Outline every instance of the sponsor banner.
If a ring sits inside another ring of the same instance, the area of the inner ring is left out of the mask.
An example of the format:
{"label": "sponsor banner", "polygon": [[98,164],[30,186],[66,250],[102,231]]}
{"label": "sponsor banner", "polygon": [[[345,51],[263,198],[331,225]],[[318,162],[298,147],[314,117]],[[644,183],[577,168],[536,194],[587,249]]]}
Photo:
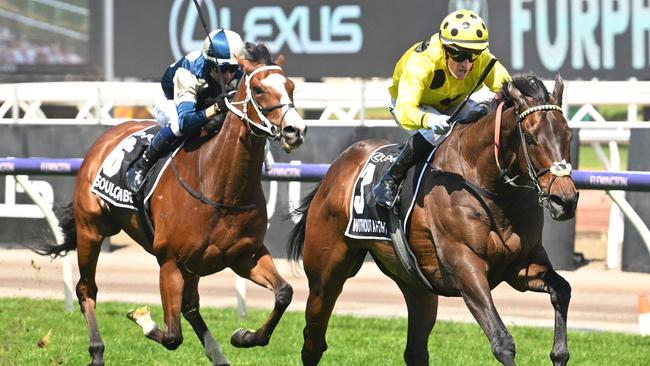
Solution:
{"label": "sponsor banner", "polygon": [[[375,1],[343,0],[295,0],[244,2],[232,0],[203,0],[202,5],[204,16],[210,28],[223,27],[239,32],[246,41],[264,42],[269,45],[274,55],[281,53],[287,57],[285,69],[292,76],[319,78],[326,76],[351,76],[366,77],[390,75],[392,67],[401,53],[412,44],[429,36],[437,27],[447,9],[445,2],[419,0],[403,2],[387,0]],[[192,2],[187,0],[140,0],[137,8],[128,0],[115,0],[115,71],[117,77],[140,77],[159,79],[166,66],[187,53],[201,48],[205,34]],[[141,20],[146,18],[146,27]]]}
{"label": "sponsor banner", "polygon": [[[542,78],[552,79],[554,73],[559,72],[567,79],[650,79],[650,2],[640,0],[505,0],[501,1],[475,0],[413,0],[409,1],[377,0],[299,0],[242,2],[233,0],[202,0],[202,10],[210,29],[225,27],[239,32],[246,41],[258,41],[267,43],[274,54],[283,53],[287,58],[286,69],[289,75],[315,79],[329,76],[372,77],[390,77],[395,63],[407,48],[435,33],[446,14],[459,8],[473,9],[483,17],[489,27],[492,52],[514,73],[532,71]],[[115,31],[114,44],[116,76],[158,80],[167,65],[188,52],[201,48],[205,34],[191,0],[138,0],[138,7],[128,0],[115,0]]]}

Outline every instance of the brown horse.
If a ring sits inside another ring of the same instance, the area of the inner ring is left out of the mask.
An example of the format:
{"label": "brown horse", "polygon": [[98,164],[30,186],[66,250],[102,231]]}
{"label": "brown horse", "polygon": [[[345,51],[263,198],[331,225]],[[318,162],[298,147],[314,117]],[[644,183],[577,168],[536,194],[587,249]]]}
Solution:
{"label": "brown horse", "polygon": [[[346,280],[357,273],[368,251],[383,272],[397,283],[404,296],[408,310],[408,333],[404,359],[408,365],[427,365],[429,360],[427,342],[436,320],[438,296],[461,296],[490,341],[494,355],[504,365],[515,365],[515,344],[497,312],[490,291],[504,280],[519,291],[548,292],[555,311],[555,337],[551,355],[554,365],[565,365],[569,357],[567,344],[566,321],[571,290],[569,284],[554,271],[542,245],[543,205],[547,207],[555,220],[565,220],[574,216],[578,195],[570,175],[570,130],[559,106],[562,99],[563,83],[558,74],[552,95],[537,78],[530,74],[516,77],[507,83],[492,106],[492,112],[476,123],[458,125],[439,147],[431,164],[436,173],[425,176],[416,199],[407,233],[411,248],[416,257],[419,268],[434,290],[428,290],[411,277],[400,263],[391,244],[387,241],[350,239],[344,235],[350,212],[350,202],[355,181],[371,152],[389,142],[381,140],[362,141],[351,146],[337,158],[320,184],[294,213],[303,216],[292,233],[288,250],[289,258],[296,261],[302,258],[310,289],[307,305],[302,360],[305,365],[317,365],[327,347],[325,336],[332,310]],[[505,109],[493,107],[500,101],[505,102]]]}
{"label": "brown horse", "polygon": [[287,153],[301,145],[304,139],[305,125],[292,103],[294,84],[284,74],[280,66],[284,61],[281,55],[274,63],[264,45],[246,44],[246,58],[239,60],[245,75],[239,86],[220,132],[216,137],[208,139],[205,133],[189,141],[175,156],[173,162],[180,178],[192,189],[203,193],[202,202],[183,188],[171,168],[164,172],[151,198],[150,209],[154,230],[153,241],[149,240],[133,211],[109,206],[91,191],[91,186],[104,159],[122,139],[152,123],[129,122],[112,127],[93,144],[84,160],[77,177],[73,200],[61,222],[66,242],[57,246],[45,246],[33,248],[42,254],[57,254],[76,248],[80,275],[76,290],[81,310],[87,322],[90,339],[89,351],[94,365],[103,365],[104,344],[100,336],[95,311],[97,292],[95,273],[102,240],[123,230],[157,258],[160,268],[160,289],[164,314],[165,329],[159,329],[147,314],[130,313],[130,317],[142,326],[147,337],[172,350],[180,346],[183,340],[180,322],[180,312],[194,329],[213,364],[227,365],[228,361],[200,315],[198,287],[200,277],[215,273],[229,267],[239,275],[273,291],[275,295],[275,306],[265,324],[256,331],[239,329],[232,336],[231,343],[238,347],[265,346],[292,297],[293,290],[278,273],[263,241],[267,227],[266,204],[261,185],[261,172],[267,140],[279,140]]}

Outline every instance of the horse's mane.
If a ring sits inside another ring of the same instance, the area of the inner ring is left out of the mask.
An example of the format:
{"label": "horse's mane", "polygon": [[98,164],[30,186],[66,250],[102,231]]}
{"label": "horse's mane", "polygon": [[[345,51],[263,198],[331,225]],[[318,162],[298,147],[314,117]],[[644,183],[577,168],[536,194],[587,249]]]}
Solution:
{"label": "horse's mane", "polygon": [[541,104],[547,104],[549,99],[549,94],[543,82],[532,72],[513,75],[511,81],[505,82],[501,90],[493,100],[487,103],[489,111],[494,111],[501,101],[505,102],[505,107],[507,108],[513,106],[514,102],[508,92],[508,86],[513,85],[524,95],[532,98]]}
{"label": "horse's mane", "polygon": [[250,61],[266,65],[276,65],[272,60],[270,52],[267,46],[262,43],[258,43],[246,42],[244,49],[244,58]]}

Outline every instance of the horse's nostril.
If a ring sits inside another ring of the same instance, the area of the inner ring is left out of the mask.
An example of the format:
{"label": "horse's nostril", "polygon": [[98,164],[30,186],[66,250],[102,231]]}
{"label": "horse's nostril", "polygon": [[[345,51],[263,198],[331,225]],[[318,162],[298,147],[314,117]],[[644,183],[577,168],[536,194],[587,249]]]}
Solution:
{"label": "horse's nostril", "polygon": [[295,127],[291,126],[285,126],[282,131],[283,131],[283,135],[287,137],[295,137],[299,135],[299,133],[297,129]]}

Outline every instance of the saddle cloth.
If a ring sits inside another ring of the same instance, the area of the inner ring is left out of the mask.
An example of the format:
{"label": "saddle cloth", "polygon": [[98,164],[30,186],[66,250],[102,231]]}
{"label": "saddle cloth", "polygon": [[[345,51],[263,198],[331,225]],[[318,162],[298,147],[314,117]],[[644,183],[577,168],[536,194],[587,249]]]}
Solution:
{"label": "saddle cloth", "polygon": [[143,187],[144,197],[143,203],[137,202],[138,198],[127,188],[126,179],[126,172],[131,165],[143,152],[150,143],[161,126],[153,125],[138,131],[123,139],[104,160],[94,180],[91,191],[113,206],[139,211],[137,206],[147,202],[157,184],[160,177],[171,160],[173,153],[158,160],[150,171]]}
{"label": "saddle cloth", "polygon": [[[389,210],[377,204],[373,198],[371,192],[372,188],[396,158],[401,149],[401,145],[389,144],[380,147],[371,153],[363,168],[360,172],[353,187],[353,193],[350,205],[350,218],[345,233],[348,238],[362,239],[391,240],[388,224],[389,220]],[[401,221],[404,225],[403,230],[407,233],[408,222],[422,178],[435,150],[425,160],[419,162],[409,169],[403,182],[398,204]]]}

